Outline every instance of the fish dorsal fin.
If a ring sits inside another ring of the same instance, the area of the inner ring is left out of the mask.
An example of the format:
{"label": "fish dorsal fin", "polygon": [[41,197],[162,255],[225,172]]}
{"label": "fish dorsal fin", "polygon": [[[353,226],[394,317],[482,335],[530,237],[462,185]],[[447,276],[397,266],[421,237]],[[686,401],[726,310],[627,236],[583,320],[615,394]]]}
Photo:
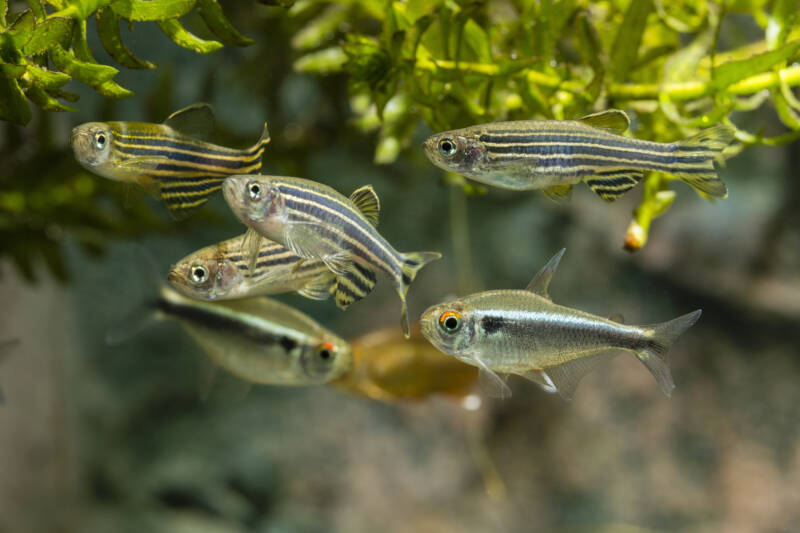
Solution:
{"label": "fish dorsal fin", "polygon": [[380,201],[375,191],[371,185],[366,185],[357,189],[351,194],[349,198],[374,227],[378,227],[380,207]]}
{"label": "fish dorsal fin", "polygon": [[600,364],[618,355],[619,351],[609,351],[572,360],[562,364],[547,368],[542,371],[545,380],[550,382],[564,399],[571,400],[579,382],[590,371]]}
{"label": "fish dorsal fin", "polygon": [[624,133],[630,126],[630,121],[626,113],[620,110],[610,109],[582,117],[576,120],[590,127],[607,131],[611,133],[620,134]]}
{"label": "fish dorsal fin", "polygon": [[215,121],[213,111],[209,104],[203,103],[198,103],[179,110],[171,114],[163,123],[165,125],[182,134],[204,140],[209,140],[214,132],[214,125]]}
{"label": "fish dorsal fin", "polygon": [[549,300],[548,288],[551,280],[565,251],[565,247],[558,251],[539,272],[535,275],[526,288],[526,290],[530,291]]}

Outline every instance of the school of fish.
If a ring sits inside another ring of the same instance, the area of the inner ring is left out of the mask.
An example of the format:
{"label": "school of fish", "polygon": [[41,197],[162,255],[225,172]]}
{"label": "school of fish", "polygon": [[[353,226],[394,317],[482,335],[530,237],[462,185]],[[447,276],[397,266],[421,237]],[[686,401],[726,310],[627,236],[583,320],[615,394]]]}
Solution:
{"label": "school of fish", "polygon": [[[406,300],[410,285],[424,266],[442,256],[437,251],[399,253],[377,229],[381,205],[373,186],[362,186],[348,197],[324,183],[302,178],[257,174],[270,137],[266,123],[261,138],[250,148],[238,150],[210,143],[214,120],[209,105],[197,104],[173,113],[161,124],[130,122],[91,122],[73,128],[70,141],[76,160],[89,171],[110,179],[138,185],[160,198],[174,217],[186,217],[220,189],[234,216],[248,228],[244,234],[194,251],[174,264],[152,305],[153,316],[177,320],[216,366],[248,382],[278,385],[338,384],[348,390],[380,400],[422,398],[435,393],[465,397],[477,381],[489,396],[507,397],[512,393],[503,376],[515,373],[569,400],[583,375],[620,351],[630,352],[649,370],[666,396],[675,388],[666,354],[674,341],[700,318],[700,309],[665,323],[645,326],[630,325],[553,303],[547,289],[564,251],[557,253],[523,290],[489,290],[435,305],[423,312],[414,341],[395,339],[387,332],[348,343],[296,309],[265,296],[292,292],[316,301],[331,298],[342,310],[370,295],[380,274],[390,280],[401,300],[401,329],[406,340],[411,332]],[[631,126],[625,112],[609,109],[574,120],[539,120],[490,123],[434,134],[424,142],[423,150],[434,166],[495,187],[516,190],[540,190],[559,202],[569,198],[573,185],[582,182],[606,202],[614,201],[639,183],[648,170],[674,175],[710,198],[725,198],[728,190],[713,166],[734,136],[730,127],[718,124],[682,141],[665,144],[621,135]]]}

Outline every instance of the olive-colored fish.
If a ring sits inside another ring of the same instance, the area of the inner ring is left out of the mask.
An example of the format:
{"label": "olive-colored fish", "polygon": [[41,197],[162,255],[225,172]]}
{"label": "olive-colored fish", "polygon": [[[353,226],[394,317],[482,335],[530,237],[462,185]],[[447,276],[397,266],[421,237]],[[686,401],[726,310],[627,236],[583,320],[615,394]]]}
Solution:
{"label": "olive-colored fish", "polygon": [[627,325],[553,303],[547,294],[548,285],[563,254],[562,248],[533,279],[526,290],[498,290],[479,293],[431,307],[422,315],[421,328],[424,336],[442,351],[479,368],[482,380],[494,395],[509,396],[511,391],[497,373],[516,374],[535,382],[550,392],[558,392],[565,398],[571,398],[580,379],[597,364],[615,355],[611,350],[621,349],[634,353],[653,375],[665,394],[669,396],[674,387],[667,357],[668,350],[677,337],[696,322],[702,312],[698,310],[665,323],[646,326]]}
{"label": "olive-colored fish", "polygon": [[351,349],[348,343],[318,324],[308,316],[282,303],[264,297],[232,301],[208,302],[188,298],[164,286],[156,302],[157,311],[164,317],[177,319],[213,362],[232,374],[253,383],[280,385],[309,385],[325,383],[337,378],[349,371],[352,363]]}
{"label": "olive-colored fish", "polygon": [[430,261],[440,258],[441,254],[434,252],[399,253],[377,232],[377,197],[370,187],[362,187],[348,199],[330,187],[307,179],[272,176],[231,176],[224,182],[223,191],[227,203],[242,222],[266,238],[279,242],[304,259],[320,259],[336,274],[338,285],[346,285],[350,277],[359,275],[356,265],[383,273],[393,280],[402,303],[402,325],[405,336],[410,335],[406,304],[406,295],[408,288],[421,268]]}
{"label": "olive-colored fish", "polygon": [[478,380],[477,369],[444,354],[427,342],[420,332],[419,327],[415,325],[412,329],[410,340],[406,340],[396,328],[384,328],[350,340],[353,354],[353,368],[333,383],[351,392],[384,402],[394,402],[408,400],[424,400],[434,395],[443,395],[462,400],[473,393]]}
{"label": "olive-colored fish", "polygon": [[174,216],[181,217],[205,203],[213,192],[219,190],[224,179],[229,175],[255,173],[261,168],[261,157],[270,138],[266,123],[260,140],[250,148],[241,150],[224,147],[202,140],[210,137],[214,123],[213,114],[208,104],[197,104],[173,113],[161,124],[134,122],[92,122],[79,125],[72,130],[71,143],[76,160],[84,167],[92,172],[112,180],[138,184],[157,197],[161,198]]}
{"label": "olive-colored fish", "polygon": [[489,185],[515,190],[540,189],[553,199],[560,200],[568,198],[573,184],[583,181],[605,201],[614,201],[636,185],[642,179],[644,171],[658,171],[674,175],[710,197],[727,198],[727,188],[714,170],[714,161],[719,159],[722,151],[734,138],[733,129],[726,125],[717,125],[679,142],[663,143],[640,140],[621,136],[629,127],[628,115],[618,110],[609,110],[574,120],[535,120],[490,123],[436,134],[428,138],[423,145],[426,155],[436,166]]}

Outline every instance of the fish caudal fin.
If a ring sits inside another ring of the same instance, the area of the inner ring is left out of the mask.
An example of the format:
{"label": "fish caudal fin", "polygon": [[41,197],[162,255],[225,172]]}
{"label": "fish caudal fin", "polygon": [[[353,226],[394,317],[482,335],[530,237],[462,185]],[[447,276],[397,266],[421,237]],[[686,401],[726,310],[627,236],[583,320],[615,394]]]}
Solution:
{"label": "fish caudal fin", "polygon": [[670,370],[667,354],[671,346],[680,335],[697,322],[701,314],[701,310],[697,310],[667,322],[650,326],[652,333],[647,346],[635,352],[637,356],[652,374],[658,383],[665,395],[669,397],[675,386]]}
{"label": "fish caudal fin", "polygon": [[728,194],[726,185],[717,175],[713,161],[722,162],[721,151],[734,140],[734,130],[728,125],[721,124],[702,131],[691,137],[675,144],[675,155],[679,157],[702,158],[701,168],[697,168],[697,163],[692,164],[692,170],[682,171],[678,168],[672,173],[699,191],[711,197],[722,199],[726,198]]}
{"label": "fish caudal fin", "polygon": [[401,325],[406,338],[410,338],[410,329],[406,301],[406,295],[409,287],[418,273],[427,263],[441,258],[441,254],[437,252],[411,252],[402,255],[403,262],[400,282],[396,288],[400,297],[402,306],[401,311]]}

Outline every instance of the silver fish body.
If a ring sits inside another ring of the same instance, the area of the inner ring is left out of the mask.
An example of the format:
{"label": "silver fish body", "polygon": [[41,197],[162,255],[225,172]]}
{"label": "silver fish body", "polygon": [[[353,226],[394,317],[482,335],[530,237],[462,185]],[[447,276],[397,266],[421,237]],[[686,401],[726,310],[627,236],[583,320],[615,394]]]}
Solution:
{"label": "silver fish body", "polygon": [[369,209],[360,208],[353,199],[360,202],[364,199],[376,201],[377,197],[367,195],[359,200],[358,191],[348,199],[327,185],[300,178],[246,175],[229,177],[222,186],[226,201],[240,220],[261,235],[282,244],[302,258],[322,260],[337,277],[337,283],[344,284],[354,277],[360,277],[358,266],[383,273],[393,281],[402,303],[403,331],[408,335],[409,329],[405,298],[407,290],[419,270],[427,263],[442,256],[435,252],[421,252],[403,253],[397,252],[376,229],[377,218],[372,216]]}
{"label": "silver fish body", "polygon": [[352,366],[352,354],[348,343],[323,327],[306,315],[282,303],[266,298],[254,298],[233,301],[207,302],[188,298],[164,286],[156,302],[156,308],[161,316],[178,320],[184,328],[214,363],[232,374],[250,382],[277,385],[309,385],[326,383],[343,375]]}
{"label": "silver fish body", "polygon": [[568,196],[572,184],[584,182],[605,201],[614,201],[637,184],[645,171],[659,171],[677,176],[705,194],[718,198],[727,197],[727,188],[714,171],[714,161],[720,157],[720,153],[733,139],[733,130],[725,125],[719,125],[702,131],[693,137],[675,143],[659,143],[621,136],[629,124],[627,116],[619,110],[610,110],[574,120],[540,120],[496,122],[435,134],[425,141],[424,150],[431,161],[441,168],[493,186],[515,190],[541,189],[555,198]]}
{"label": "silver fish body", "polygon": [[674,387],[666,355],[671,343],[700,317],[699,310],[665,323],[647,326],[627,325],[582,311],[553,303],[547,293],[547,287],[563,250],[537,275],[526,290],[498,290],[479,293],[431,307],[421,317],[422,334],[439,349],[481,369],[499,396],[511,393],[495,373],[520,375],[534,381],[546,389],[568,398],[572,396],[579,380],[596,364],[613,355],[612,350],[624,350],[633,353],[651,371],[665,394],[669,396]]}

